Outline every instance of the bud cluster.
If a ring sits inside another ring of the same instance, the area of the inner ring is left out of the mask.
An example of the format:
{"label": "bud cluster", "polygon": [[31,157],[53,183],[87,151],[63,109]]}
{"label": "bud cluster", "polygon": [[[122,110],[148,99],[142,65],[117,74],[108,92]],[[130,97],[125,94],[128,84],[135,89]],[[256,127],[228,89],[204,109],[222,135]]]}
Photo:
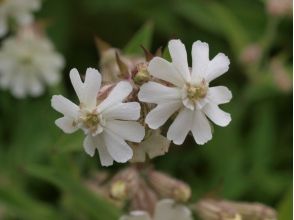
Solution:
{"label": "bud cluster", "polygon": [[109,192],[112,198],[119,200],[130,201],[130,210],[144,210],[153,213],[156,202],[160,199],[165,198],[170,198],[178,202],[186,202],[190,199],[191,195],[191,189],[187,184],[168,175],[150,168],[128,167],[115,175],[110,182],[109,187]]}

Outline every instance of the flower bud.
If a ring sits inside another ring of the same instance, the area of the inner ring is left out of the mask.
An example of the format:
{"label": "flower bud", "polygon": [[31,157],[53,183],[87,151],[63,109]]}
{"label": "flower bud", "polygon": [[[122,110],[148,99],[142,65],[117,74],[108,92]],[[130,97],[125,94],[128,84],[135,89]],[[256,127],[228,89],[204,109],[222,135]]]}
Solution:
{"label": "flower bud", "polygon": [[153,215],[157,201],[158,201],[158,199],[154,191],[141,179],[139,182],[139,187],[140,189],[136,191],[132,199],[131,204],[131,209],[134,210],[142,210],[146,211],[152,215]]}
{"label": "flower bud", "polygon": [[148,65],[148,63],[141,63],[139,64],[138,64],[132,74],[133,76],[133,80],[137,85],[141,85],[146,82],[148,82],[150,79],[151,78],[149,73],[147,69]]}
{"label": "flower bud", "polygon": [[196,214],[204,220],[253,220],[251,219],[260,220],[277,220],[276,212],[272,209],[264,205],[257,203],[253,203],[237,202],[222,200],[206,199],[202,199],[196,204],[195,208]]}
{"label": "flower bud", "polygon": [[191,196],[191,190],[189,186],[185,183],[158,171],[151,170],[148,174],[148,179],[153,189],[161,196],[167,198],[171,198],[178,202],[184,202],[188,201]]}
{"label": "flower bud", "polygon": [[117,173],[113,178],[110,184],[109,191],[110,194],[112,198],[119,200],[125,200],[132,197],[137,190],[138,190],[139,176],[137,170],[133,168],[127,168]]}
{"label": "flower bud", "polygon": [[127,197],[127,183],[125,181],[121,180],[116,180],[118,181],[114,181],[112,184],[110,192],[112,197],[119,200],[125,200]]}
{"label": "flower bud", "polygon": [[195,210],[197,214],[201,219],[206,220],[240,220],[242,219],[240,215],[234,207],[227,205],[215,200],[209,199],[203,199],[198,202],[195,207]]}
{"label": "flower bud", "polygon": [[245,64],[253,64],[257,62],[261,57],[261,49],[260,45],[256,44],[249,44],[242,52],[240,58],[241,62]]}
{"label": "flower bud", "polygon": [[266,1],[266,8],[268,13],[273,16],[291,16],[292,12],[293,5],[293,1],[291,0],[270,0]]}
{"label": "flower bud", "polygon": [[277,58],[275,58],[271,60],[270,65],[271,70],[273,74],[273,78],[274,82],[280,90],[284,92],[288,92],[291,91],[292,87],[292,80],[290,76],[290,73],[288,73],[286,68],[282,62],[282,61]]}

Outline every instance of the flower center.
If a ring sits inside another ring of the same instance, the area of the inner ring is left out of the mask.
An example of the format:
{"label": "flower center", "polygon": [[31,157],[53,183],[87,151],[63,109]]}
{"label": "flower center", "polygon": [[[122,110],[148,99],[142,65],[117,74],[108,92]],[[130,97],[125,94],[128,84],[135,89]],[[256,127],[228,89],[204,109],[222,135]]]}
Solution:
{"label": "flower center", "polygon": [[191,101],[195,102],[205,97],[207,93],[208,89],[208,87],[207,83],[203,80],[200,84],[196,85],[187,84],[186,86],[187,98]]}
{"label": "flower center", "polygon": [[99,123],[99,118],[97,114],[93,113],[89,113],[89,115],[88,113],[84,119],[84,123],[85,127],[91,130],[95,129],[96,131],[97,126]]}
{"label": "flower center", "polygon": [[96,134],[102,132],[103,128],[101,126],[103,123],[102,117],[95,111],[90,112],[86,110],[82,110],[81,113],[79,121],[80,121],[82,127],[87,131],[93,134]]}

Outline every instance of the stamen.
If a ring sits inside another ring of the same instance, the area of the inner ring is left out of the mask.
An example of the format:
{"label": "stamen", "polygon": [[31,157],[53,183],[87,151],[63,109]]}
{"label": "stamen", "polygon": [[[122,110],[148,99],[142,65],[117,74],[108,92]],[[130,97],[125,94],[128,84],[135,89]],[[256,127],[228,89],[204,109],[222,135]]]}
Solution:
{"label": "stamen", "polygon": [[203,80],[199,85],[195,85],[187,84],[187,90],[186,88],[187,94],[188,99],[189,99],[194,102],[198,101],[198,100],[203,98],[205,97],[207,93],[208,87],[207,83]]}

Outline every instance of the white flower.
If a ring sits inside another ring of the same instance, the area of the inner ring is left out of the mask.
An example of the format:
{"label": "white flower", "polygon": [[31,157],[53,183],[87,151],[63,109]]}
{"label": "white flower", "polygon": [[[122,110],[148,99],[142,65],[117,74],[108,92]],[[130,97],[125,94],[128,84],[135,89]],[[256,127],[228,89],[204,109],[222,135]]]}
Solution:
{"label": "white flower", "polygon": [[64,65],[63,57],[55,51],[54,47],[49,39],[37,34],[33,29],[27,28],[23,30],[16,36],[11,37],[5,40],[0,51],[0,87],[3,89],[9,89],[14,96],[22,99],[28,95],[33,96],[40,96],[44,91],[44,84],[53,85],[59,82],[61,71]]}
{"label": "white flower", "polygon": [[41,5],[41,0],[0,0],[0,37],[4,35],[8,32],[8,24],[11,20],[15,23],[20,26],[28,25],[29,24],[33,21],[33,17],[32,12],[39,10]]}
{"label": "white flower", "polygon": [[192,215],[190,210],[186,207],[182,205],[176,204],[173,200],[167,199],[166,199],[159,201],[156,205],[154,215],[152,218],[147,212],[143,211],[134,211],[129,214],[131,215],[123,216],[119,219],[121,220],[193,220]]}
{"label": "white flower", "polygon": [[152,159],[158,156],[164,155],[168,150],[170,145],[170,141],[168,139],[161,135],[159,130],[152,130],[151,134],[147,137],[139,144],[132,147],[134,153],[133,157],[131,161],[134,162],[145,162],[147,156],[151,159]]}
{"label": "white flower", "polygon": [[89,156],[94,156],[96,148],[98,150],[102,166],[109,166],[113,164],[113,160],[117,162],[123,163],[131,159],[133,155],[132,149],[125,141],[136,142],[141,142],[145,134],[144,127],[135,121],[140,117],[140,104],[136,102],[123,103],[123,101],[132,91],[132,87],[130,83],[126,81],[119,82],[112,90],[106,99],[104,99],[101,103],[97,103],[97,97],[101,84],[101,75],[96,69],[88,68],[86,72],[85,81],[82,82],[77,69],[72,69],[70,73],[71,82],[80,102],[78,106],[59,94],[54,96],[51,103],[53,108],[64,115],[64,117],[57,119],[55,123],[60,128],[66,133],[72,133],[81,128],[85,132],[86,136],[83,143],[84,149]]}
{"label": "white flower", "polygon": [[199,144],[204,144],[212,138],[212,131],[207,117],[213,122],[220,126],[227,126],[231,120],[230,114],[221,110],[217,105],[229,102],[232,97],[231,92],[224,86],[209,87],[209,83],[216,78],[228,71],[230,61],[224,54],[220,53],[210,61],[209,58],[209,45],[200,41],[194,42],[192,50],[192,69],[190,70],[187,60],[187,56],[185,47],[180,40],[171,40],[168,45],[170,54],[172,58],[172,63],[158,57],[153,58],[148,67],[150,74],[173,85],[173,87],[163,85],[156,82],[148,82],[142,86],[138,95],[140,101],[157,104],[156,108],[150,111],[145,120],[151,129],[156,129],[163,125],[175,112],[179,111],[179,113],[169,128],[167,134],[167,138],[178,145],[183,143],[188,133],[192,131],[195,141]]}

